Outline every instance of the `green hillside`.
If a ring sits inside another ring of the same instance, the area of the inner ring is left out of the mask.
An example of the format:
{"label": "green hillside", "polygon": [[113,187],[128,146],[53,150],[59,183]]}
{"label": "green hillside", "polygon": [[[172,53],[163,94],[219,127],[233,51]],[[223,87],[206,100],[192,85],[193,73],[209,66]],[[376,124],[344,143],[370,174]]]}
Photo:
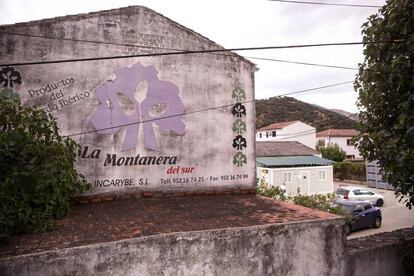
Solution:
{"label": "green hillside", "polygon": [[318,131],[330,128],[356,128],[356,122],[342,115],[324,108],[309,104],[290,97],[273,97],[268,99],[258,100],[256,102],[256,127],[259,128],[274,123],[289,121],[299,120],[315,127]]}

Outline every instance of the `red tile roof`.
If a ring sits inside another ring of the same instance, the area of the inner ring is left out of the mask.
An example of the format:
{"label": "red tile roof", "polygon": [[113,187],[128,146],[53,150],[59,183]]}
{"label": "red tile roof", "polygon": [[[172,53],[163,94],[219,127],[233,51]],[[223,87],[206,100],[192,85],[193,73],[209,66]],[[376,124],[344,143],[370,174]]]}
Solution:
{"label": "red tile roof", "polygon": [[293,121],[283,122],[271,124],[267,126],[263,127],[259,129],[258,130],[258,131],[269,130],[281,129],[285,127],[300,121],[296,120],[297,121]]}
{"label": "red tile roof", "polygon": [[317,132],[316,135],[316,137],[353,137],[358,135],[359,133],[360,132],[354,129],[328,129],[326,130]]}

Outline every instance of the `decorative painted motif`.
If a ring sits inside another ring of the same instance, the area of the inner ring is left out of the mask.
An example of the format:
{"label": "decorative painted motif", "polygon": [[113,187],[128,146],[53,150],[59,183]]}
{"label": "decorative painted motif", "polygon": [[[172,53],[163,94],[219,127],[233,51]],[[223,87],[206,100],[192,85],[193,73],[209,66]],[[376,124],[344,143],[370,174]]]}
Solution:
{"label": "decorative painted motif", "polygon": [[[16,71],[13,67],[5,67],[0,70],[0,95],[2,97],[6,97],[19,100],[20,99],[20,95],[15,91],[14,84],[21,84],[22,82],[22,78],[20,72]],[[1,86],[2,84],[3,86],[2,88]]]}
{"label": "decorative painted motif", "polygon": [[236,88],[232,90],[232,98],[237,102],[232,108],[232,113],[236,118],[232,126],[233,132],[237,134],[233,141],[232,145],[237,151],[233,157],[233,164],[239,167],[244,165],[242,164],[247,164],[247,157],[243,152],[242,154],[243,149],[247,147],[247,143],[246,139],[241,135],[246,132],[247,127],[245,122],[242,118],[246,115],[246,107],[241,102],[246,99],[246,95],[244,90],[240,87],[236,87]]}
{"label": "decorative painted motif", "polygon": [[233,131],[238,134],[244,134],[242,133],[246,132],[246,123],[241,119],[237,119],[233,124]]}
{"label": "decorative painted motif", "polygon": [[242,166],[244,165],[242,164],[247,164],[247,156],[241,152],[240,151],[236,153],[233,158],[233,164],[239,167]]}
{"label": "decorative painted motif", "polygon": [[247,143],[245,137],[244,139],[241,135],[237,135],[233,140],[233,148],[236,148],[238,150],[242,150],[247,147]]}
{"label": "decorative painted motif", "polygon": [[14,83],[15,84],[21,84],[22,82],[22,78],[20,72],[16,71],[13,67],[4,67],[0,72],[0,86],[2,83],[3,87],[8,88],[6,87],[13,88]]}
{"label": "decorative painted motif", "polygon": [[[183,135],[185,131],[185,125],[182,120],[182,116],[185,112],[185,108],[179,96],[179,89],[175,84],[169,81],[160,80],[158,77],[158,71],[152,66],[144,66],[139,62],[130,67],[124,67],[114,70],[115,80],[108,80],[96,89],[95,93],[101,104],[93,113],[90,120],[99,134],[115,134],[124,127],[126,128],[126,134],[123,142],[121,151],[126,151],[136,148],[138,133],[141,125],[143,126],[145,147],[155,151],[159,151],[159,147],[155,135],[154,128],[154,124],[158,125],[161,132],[170,131],[178,135]],[[135,96],[137,88],[140,83],[146,81],[148,86],[145,99],[139,103]]]}
{"label": "decorative painted motif", "polygon": [[239,118],[241,118],[246,115],[246,109],[244,105],[240,103],[237,103],[233,106],[232,110],[232,114]]}
{"label": "decorative painted motif", "polygon": [[232,93],[232,97],[238,102],[240,102],[246,99],[246,95],[244,90],[238,87],[234,89],[233,89]]}

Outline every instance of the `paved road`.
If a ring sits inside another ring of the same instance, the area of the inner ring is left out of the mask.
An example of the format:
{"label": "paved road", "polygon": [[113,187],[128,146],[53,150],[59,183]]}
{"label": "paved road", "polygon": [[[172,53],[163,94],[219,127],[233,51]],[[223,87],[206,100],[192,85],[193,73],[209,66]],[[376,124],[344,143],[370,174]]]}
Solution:
{"label": "paved road", "polygon": [[[374,228],[361,230],[354,232],[348,237],[349,239],[371,235],[376,233],[392,231],[398,229],[403,228],[410,227],[414,226],[414,208],[410,210],[397,200],[394,195],[394,191],[372,188],[368,188],[376,193],[384,195],[384,199],[385,203],[381,208],[382,216],[383,218],[381,227],[377,229]],[[334,182],[335,189],[340,185],[345,185],[360,186],[362,185],[349,184],[341,182]]]}

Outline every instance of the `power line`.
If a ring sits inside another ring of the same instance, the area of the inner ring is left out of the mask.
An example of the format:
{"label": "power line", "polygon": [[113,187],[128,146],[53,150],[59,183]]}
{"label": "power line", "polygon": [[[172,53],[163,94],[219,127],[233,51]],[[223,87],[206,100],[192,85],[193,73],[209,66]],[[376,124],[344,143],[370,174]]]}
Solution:
{"label": "power line", "polygon": [[358,70],[358,68],[349,67],[343,66],[330,65],[311,63],[301,62],[295,61],[283,60],[270,58],[256,57],[244,56],[245,58],[261,60],[270,61],[280,62],[285,63],[289,63],[303,65],[315,66],[322,67],[334,68],[341,69],[354,70]]}
{"label": "power line", "polygon": [[368,44],[396,43],[400,43],[406,41],[402,39],[397,40],[381,41],[359,42],[351,42],[329,43],[307,44],[296,45],[278,46],[271,46],[255,47],[220,49],[198,50],[189,50],[166,52],[143,54],[124,55],[116,56],[98,57],[86,58],[68,59],[60,60],[38,61],[16,63],[0,64],[1,67],[14,66],[36,65],[49,64],[55,64],[73,62],[79,62],[90,61],[103,60],[120,59],[142,57],[166,56],[173,55],[195,54],[210,53],[215,53],[235,51],[246,51],[265,50],[286,49],[303,48],[316,47],[339,46],[346,46]]}
{"label": "power line", "polygon": [[276,97],[285,96],[295,94],[303,93],[311,91],[323,89],[331,87],[338,86],[351,83],[355,82],[353,81],[348,81],[346,82],[339,83],[323,86],[317,87],[303,90],[287,93],[280,95],[276,95]]}
{"label": "power line", "polygon": [[351,4],[337,3],[333,3],[315,2],[302,1],[280,0],[269,0],[267,1],[277,2],[290,3],[301,4],[320,5],[334,6],[351,7],[371,8],[380,8],[383,6],[369,5]]}
{"label": "power line", "polygon": [[[135,122],[124,124],[109,127],[96,130],[92,130],[78,133],[70,134],[63,137],[70,137],[93,133],[100,131],[103,131],[111,129],[129,126],[138,124],[143,123],[152,122],[165,119],[192,114],[204,112],[212,110],[225,108],[234,106],[233,102],[232,104],[223,105],[196,110],[193,111],[180,113],[158,118],[151,119]],[[275,97],[278,97],[295,94],[307,92],[316,90],[320,89],[324,89],[330,87],[342,85],[351,82],[344,82],[340,83],[334,84],[312,88],[309,89],[292,92],[287,93],[278,95]],[[244,104],[255,102],[258,100],[254,99],[242,102]]]}
{"label": "power line", "polygon": [[[111,42],[91,40],[78,39],[66,38],[61,38],[49,36],[40,35],[26,34],[10,32],[4,32],[0,31],[0,34],[29,37],[36,38],[43,38],[57,40],[61,40],[77,42],[90,43],[108,45],[112,45],[125,47],[144,48],[162,50],[185,51],[185,49],[171,48],[152,46],[140,45],[134,44],[130,44]],[[314,66],[333,68],[353,70],[359,70],[356,68],[342,66],[328,65],[302,62],[285,60],[268,58],[258,57],[242,56],[245,58],[260,60],[272,61],[286,63]],[[210,54],[214,54],[226,56],[231,56],[227,54],[214,53]]]}

